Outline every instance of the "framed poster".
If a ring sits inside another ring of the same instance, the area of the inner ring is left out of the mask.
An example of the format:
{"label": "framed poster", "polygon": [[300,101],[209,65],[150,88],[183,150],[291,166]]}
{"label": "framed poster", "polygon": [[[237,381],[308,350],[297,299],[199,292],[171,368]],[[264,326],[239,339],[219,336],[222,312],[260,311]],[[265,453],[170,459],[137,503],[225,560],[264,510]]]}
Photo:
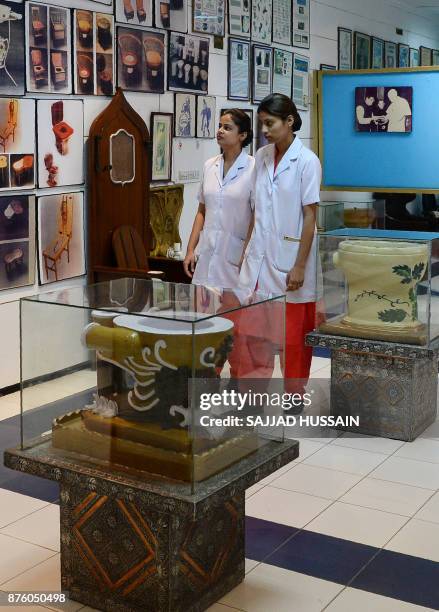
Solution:
{"label": "framed poster", "polygon": [[251,29],[251,37],[253,41],[263,43],[270,45],[272,40],[272,0],[253,0],[251,7],[252,12]]}
{"label": "framed poster", "polygon": [[352,58],[353,36],[352,30],[340,27],[338,29],[338,70],[352,70]]}
{"label": "framed poster", "polygon": [[337,67],[335,65],[325,64],[320,64],[320,70],[323,71],[333,71],[337,70]]}
{"label": "framed poster", "polygon": [[59,100],[37,100],[38,183],[38,187],[42,188],[72,185],[77,185],[84,182],[83,164],[84,156],[84,106],[82,100],[67,99]]}
{"label": "framed poster", "polygon": [[399,43],[401,44],[398,44],[398,67],[405,67],[403,68],[409,67],[410,61],[409,52],[410,54],[410,49],[408,45]]}
{"label": "framed poster", "polygon": [[196,0],[193,2],[192,19],[192,28],[194,32],[205,34],[210,34],[222,37],[225,36],[225,0]]}
{"label": "framed poster", "polygon": [[310,47],[310,0],[293,0],[293,16],[292,39],[292,46],[309,49]]}
{"label": "framed poster", "polygon": [[216,98],[212,96],[197,96],[197,112],[196,135],[199,138],[214,138],[216,131]]}
{"label": "framed poster", "polygon": [[168,54],[168,89],[172,91],[184,90],[202,94],[208,94],[209,48],[209,39],[187,34],[179,34],[174,32],[170,32]]}
{"label": "framed poster", "polygon": [[155,4],[155,27],[162,29],[167,29],[179,32],[186,33],[187,31],[187,2],[184,0],[153,0]]}
{"label": "framed poster", "polygon": [[24,4],[15,2],[7,2],[2,0],[3,14],[0,21],[0,95],[22,96],[25,92],[25,31]]}
{"label": "framed poster", "polygon": [[290,46],[292,39],[292,5],[291,0],[273,0],[273,33],[272,38],[273,42]]}
{"label": "framed poster", "polygon": [[70,10],[60,7],[50,6],[27,1],[25,5],[27,26],[26,35],[26,82],[27,90],[31,92],[38,92],[63,94],[72,93],[71,64],[71,31]]}
{"label": "framed poster", "polygon": [[165,46],[165,33],[151,30],[130,28],[122,26],[117,26],[117,80],[118,86],[125,90],[152,93],[164,93],[165,89],[166,59]]}
{"label": "framed poster", "polygon": [[35,280],[35,197],[31,194],[14,194],[0,197],[0,260],[4,263],[0,268],[0,291],[34,284]]}
{"label": "framed poster", "polygon": [[309,106],[309,80],[310,62],[309,57],[300,55],[295,53],[293,60],[293,94],[292,98],[298,110],[308,110]]}
{"label": "framed poster", "polygon": [[410,62],[410,67],[419,67],[420,63],[420,60],[419,49],[415,48],[410,48],[410,54],[409,52]]}
{"label": "framed poster", "polygon": [[273,67],[272,90],[273,93],[281,93],[291,98],[292,94],[293,66],[293,53],[284,49],[274,48],[273,51]]}
{"label": "framed poster", "polygon": [[229,32],[229,36],[237,36],[245,38],[250,38],[250,27],[251,11],[250,7],[251,0],[228,0],[228,10]]}
{"label": "framed poster", "polygon": [[380,69],[384,68],[384,40],[380,39],[381,38],[372,37],[371,48],[371,69]]}
{"label": "framed poster", "polygon": [[358,32],[354,32],[354,69],[370,69],[371,47],[371,36]]}
{"label": "framed poster", "polygon": [[42,196],[38,198],[38,247],[39,277],[41,285],[60,280],[77,277],[85,274],[84,219],[83,191]]}
{"label": "framed poster", "polygon": [[175,102],[174,106],[175,110],[175,114],[174,118],[175,122],[174,131],[174,136],[178,138],[194,138],[196,134],[196,96],[188,93],[175,93]]}
{"label": "framed poster", "polygon": [[389,41],[385,41],[385,68],[393,68],[397,67],[397,47],[396,43]]}
{"label": "framed poster", "polygon": [[0,98],[0,190],[33,188],[35,184],[35,99]]}
{"label": "framed poster", "polygon": [[271,93],[272,81],[272,49],[268,47],[262,46],[255,44],[253,47],[253,55],[252,68],[253,74],[252,85],[252,95],[253,103],[261,102],[265,97]]}
{"label": "framed poster", "polygon": [[438,66],[439,64],[439,50],[436,49],[432,49],[432,66]]}
{"label": "framed poster", "polygon": [[233,100],[241,100],[248,101],[250,98],[250,43],[244,40],[229,38],[228,43],[228,99]]}
{"label": "framed poster", "polygon": [[158,181],[171,181],[172,143],[173,132],[172,127],[174,117],[172,113],[157,113],[153,112],[151,115],[151,128],[150,132],[152,136],[152,172],[151,179],[153,182]]}
{"label": "framed poster", "polygon": [[110,96],[114,93],[115,71],[115,49],[114,20],[112,15],[97,13],[85,10],[74,10],[74,48],[75,66],[74,93],[82,95],[103,95]]}
{"label": "framed poster", "polygon": [[427,47],[421,46],[419,50],[420,54],[420,66],[431,66],[432,64],[432,49]]}
{"label": "framed poster", "polygon": [[149,26],[153,25],[153,8],[152,0],[114,0],[116,20],[118,22],[132,25]]}

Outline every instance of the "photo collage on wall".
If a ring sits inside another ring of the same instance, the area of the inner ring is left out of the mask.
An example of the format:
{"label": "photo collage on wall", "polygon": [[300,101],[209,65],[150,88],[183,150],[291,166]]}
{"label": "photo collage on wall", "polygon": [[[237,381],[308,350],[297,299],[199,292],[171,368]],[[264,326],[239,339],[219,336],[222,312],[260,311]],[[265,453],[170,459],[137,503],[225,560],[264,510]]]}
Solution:
{"label": "photo collage on wall", "polygon": [[117,83],[122,89],[150,93],[164,93],[165,89],[166,58],[165,49],[165,36],[163,32],[137,29],[117,26],[117,45],[118,49],[117,70]]}
{"label": "photo collage on wall", "polygon": [[72,92],[71,69],[71,31],[70,10],[57,6],[53,6],[31,2],[26,2],[26,20],[27,24],[26,39],[26,53],[27,57],[26,72],[27,90],[33,92],[67,94]]}

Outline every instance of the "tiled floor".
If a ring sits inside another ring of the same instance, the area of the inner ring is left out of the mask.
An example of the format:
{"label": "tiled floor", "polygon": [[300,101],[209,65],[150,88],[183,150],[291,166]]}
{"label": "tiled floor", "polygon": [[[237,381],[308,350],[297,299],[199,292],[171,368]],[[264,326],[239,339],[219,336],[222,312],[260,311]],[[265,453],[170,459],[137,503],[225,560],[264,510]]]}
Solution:
{"label": "tiled floor", "polygon": [[[439,422],[435,422],[423,436],[413,443],[345,434],[341,437],[300,440],[300,458],[247,491],[247,545],[246,580],[211,608],[209,612],[227,612],[233,610],[259,612],[404,612],[439,609]],[[0,488],[0,590],[60,590],[58,505]],[[49,383],[35,397],[44,400],[48,393],[62,397],[62,393],[90,388],[93,375],[77,373],[70,378]],[[0,398],[0,421],[18,412],[17,394]],[[324,379],[330,376],[329,361],[322,357],[314,357],[312,377]],[[70,602],[67,611],[89,610],[76,602]],[[49,608],[36,606],[27,610],[43,610]]]}

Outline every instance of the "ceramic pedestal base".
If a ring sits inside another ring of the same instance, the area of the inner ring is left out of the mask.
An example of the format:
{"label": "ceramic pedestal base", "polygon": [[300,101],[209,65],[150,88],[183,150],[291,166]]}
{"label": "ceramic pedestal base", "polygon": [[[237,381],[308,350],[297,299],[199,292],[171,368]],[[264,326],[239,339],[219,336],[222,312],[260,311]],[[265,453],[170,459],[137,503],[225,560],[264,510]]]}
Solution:
{"label": "ceramic pedestal base", "polygon": [[362,340],[312,333],[307,336],[307,345],[331,348],[331,388],[330,413],[335,416],[360,416],[360,427],[351,430],[358,433],[407,441],[412,441],[435,421],[437,413],[437,398],[438,376],[437,368],[438,350],[429,349],[401,344]]}

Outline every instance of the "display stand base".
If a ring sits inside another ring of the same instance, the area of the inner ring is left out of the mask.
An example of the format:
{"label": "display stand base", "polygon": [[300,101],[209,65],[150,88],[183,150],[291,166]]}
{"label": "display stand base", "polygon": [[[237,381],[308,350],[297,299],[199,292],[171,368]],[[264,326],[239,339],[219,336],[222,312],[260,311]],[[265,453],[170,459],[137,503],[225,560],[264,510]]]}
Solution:
{"label": "display stand base", "polygon": [[245,553],[244,523],[245,519],[245,490],[298,456],[298,441],[270,442],[251,455],[216,475],[196,485],[195,494],[190,494],[186,485],[160,479],[145,480],[145,473],[133,476],[133,471],[126,474],[96,465],[82,456],[56,451],[48,441],[22,450],[17,449],[5,451],[5,466],[60,482],[61,564],[61,587],[71,598],[98,609],[122,612],[201,612],[209,607],[244,579]]}
{"label": "display stand base", "polygon": [[438,361],[439,347],[427,348],[405,344],[356,339],[313,332],[306,337],[309,346],[330,348],[331,352],[331,389],[330,414],[336,416],[359,416],[361,426],[346,429],[346,431],[407,441],[413,441],[430,425],[435,421],[437,414]]}

